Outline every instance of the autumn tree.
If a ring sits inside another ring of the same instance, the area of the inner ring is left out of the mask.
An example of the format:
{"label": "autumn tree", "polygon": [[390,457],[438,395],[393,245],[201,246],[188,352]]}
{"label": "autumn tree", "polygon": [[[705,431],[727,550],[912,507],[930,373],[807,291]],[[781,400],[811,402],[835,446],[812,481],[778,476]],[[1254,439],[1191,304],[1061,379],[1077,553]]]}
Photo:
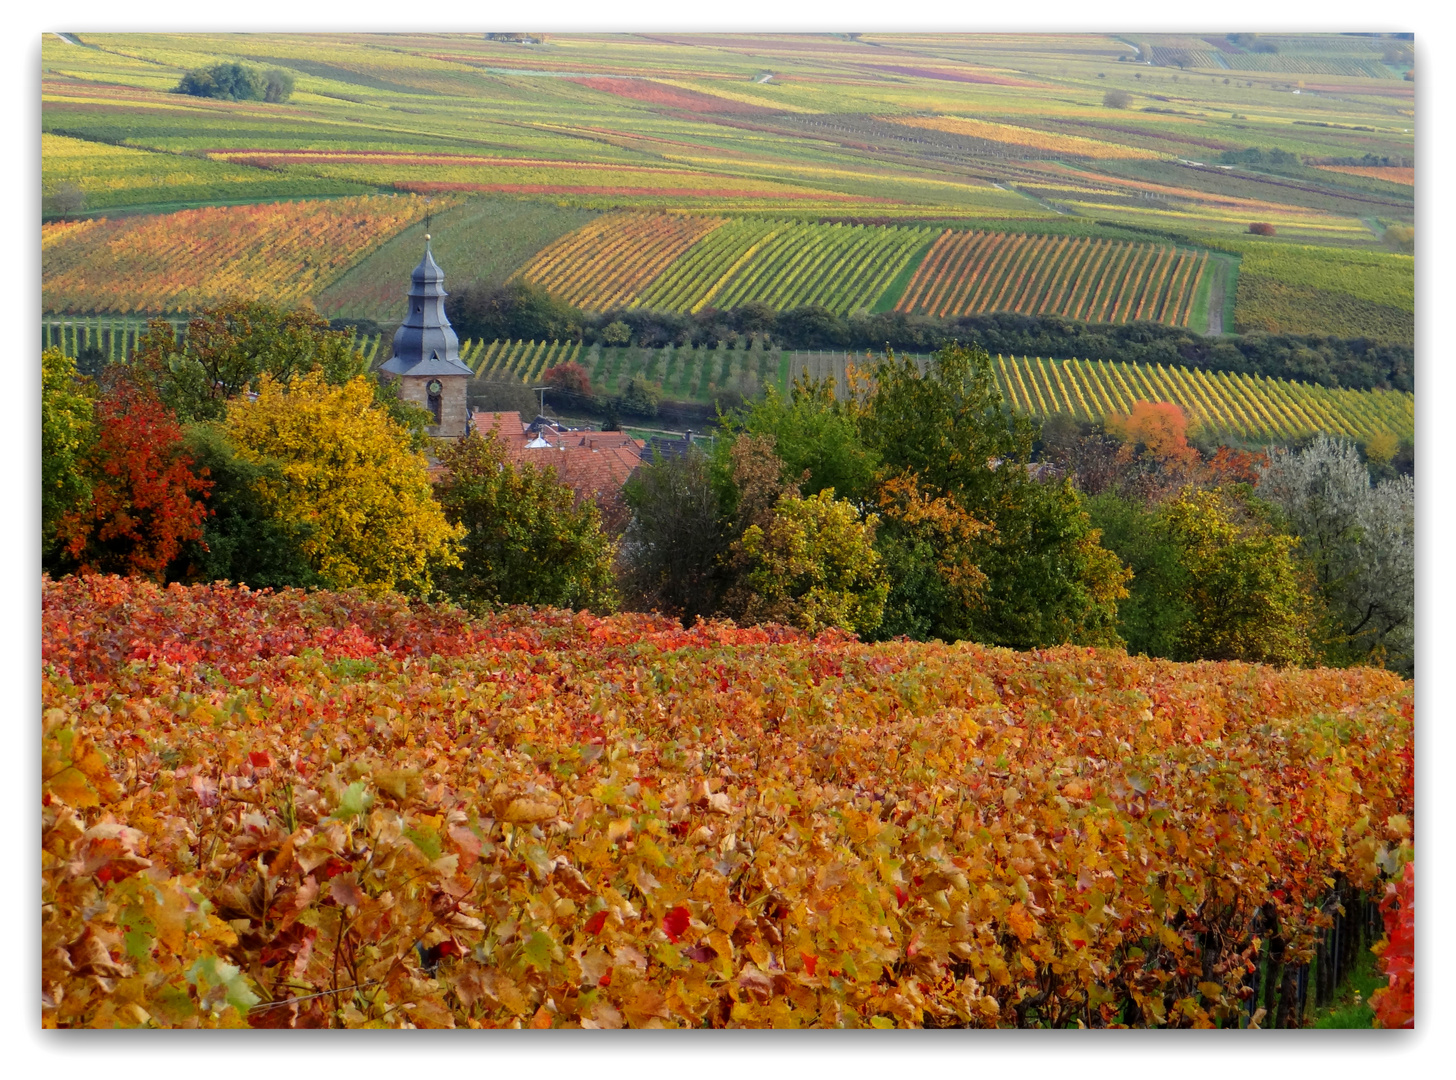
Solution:
{"label": "autumn tree", "polygon": [[1184,572],[1182,598],[1190,613],[1179,634],[1176,659],[1237,660],[1285,665],[1308,662],[1313,656],[1311,633],[1317,616],[1294,556],[1298,540],[1274,530],[1233,490],[1188,490],[1167,505],[1161,513],[1163,530],[1177,547]]}
{"label": "autumn tree", "polygon": [[1321,435],[1302,451],[1275,450],[1259,472],[1257,494],[1279,506],[1299,541],[1300,552],[1312,562],[1322,594],[1336,623],[1328,647],[1329,659],[1347,663],[1382,657],[1392,667],[1410,673],[1414,662],[1415,557],[1414,478],[1400,474],[1372,485],[1368,469],[1353,444]]}
{"label": "autumn tree", "polygon": [[913,359],[889,353],[873,369],[873,383],[858,408],[859,425],[866,448],[878,456],[883,476],[911,476],[928,499],[947,498],[974,521],[990,526],[975,536],[973,564],[986,576],[985,603],[970,614],[966,628],[975,640],[1021,648],[1065,642],[1116,643],[1116,602],[1126,596],[1127,572],[1112,553],[1101,546],[1073,486],[1035,480],[1027,469],[1035,436],[1033,423],[1005,408],[985,350],[954,345],[941,350],[923,375]]}
{"label": "autumn tree", "polygon": [[227,404],[226,431],[242,459],[261,465],[271,460],[279,464],[278,475],[259,477],[256,489],[272,515],[309,531],[301,546],[311,568],[332,588],[395,589],[425,595],[433,589],[433,571],[461,565],[456,550],[465,530],[449,522],[433,498],[425,456],[411,449],[411,435],[378,404],[370,380],[358,376],[339,386],[330,385],[322,371],[315,370],[286,382],[262,374],[256,402],[240,396]]}
{"label": "autumn tree", "polygon": [[90,496],[60,517],[54,532],[62,561],[83,571],[161,578],[187,542],[199,539],[207,511],[202,498],[211,486],[210,480],[193,472],[191,458],[182,445],[182,431],[171,411],[145,387],[120,374],[111,377],[95,404],[96,439],[82,458],[82,468],[89,480]]}
{"label": "autumn tree", "polygon": [[42,547],[44,561],[54,545],[58,520],[90,499],[90,481],[84,467],[84,461],[95,439],[94,408],[92,398],[78,382],[74,360],[55,347],[42,351],[41,486]]}
{"label": "autumn tree", "polygon": [[443,592],[467,608],[479,610],[511,604],[573,608],[609,612],[617,607],[613,574],[614,546],[603,530],[599,509],[591,501],[576,503],[574,490],[558,481],[553,467],[511,463],[499,435],[492,429],[485,437],[473,432],[441,453],[445,474],[435,490],[448,522],[464,530],[459,566],[441,572],[438,582]]}
{"label": "autumn tree", "polygon": [[890,584],[873,543],[877,514],[862,516],[849,502],[835,498],[831,488],[807,498],[787,494],[780,499],[766,527],[753,523],[744,533],[740,543],[748,561],[746,580],[751,595],[741,618],[746,622],[777,622],[792,625],[812,634],[831,627],[869,634],[880,625]]}
{"label": "autumn tree", "polygon": [[1144,452],[1161,461],[1178,464],[1189,464],[1199,460],[1199,452],[1187,442],[1187,417],[1179,406],[1170,402],[1136,401],[1128,415],[1111,414],[1103,421],[1107,430],[1121,439],[1131,452]]}
{"label": "autumn tree", "polygon": [[546,385],[570,395],[578,397],[591,397],[592,391],[589,374],[582,365],[574,361],[570,361],[547,368],[542,375],[542,382]]}

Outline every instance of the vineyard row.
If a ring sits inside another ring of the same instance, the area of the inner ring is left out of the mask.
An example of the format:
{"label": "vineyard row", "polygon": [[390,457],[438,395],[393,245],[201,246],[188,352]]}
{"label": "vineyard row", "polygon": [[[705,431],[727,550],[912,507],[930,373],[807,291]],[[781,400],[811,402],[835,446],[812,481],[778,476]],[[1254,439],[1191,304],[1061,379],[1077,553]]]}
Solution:
{"label": "vineyard row", "polygon": [[1208,264],[1208,255],[1164,245],[1042,235],[1036,236],[946,230],[919,264],[895,311],[949,317],[993,311],[1056,315],[1092,322],[1124,323],[1143,319],[1185,326]]}

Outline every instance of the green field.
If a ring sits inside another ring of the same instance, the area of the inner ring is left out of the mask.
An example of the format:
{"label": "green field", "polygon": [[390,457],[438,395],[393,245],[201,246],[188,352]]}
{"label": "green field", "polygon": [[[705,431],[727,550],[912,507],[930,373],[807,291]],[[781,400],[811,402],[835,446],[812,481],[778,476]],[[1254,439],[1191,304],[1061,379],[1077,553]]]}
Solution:
{"label": "green field", "polygon": [[446,272],[446,288],[456,292],[463,283],[501,284],[542,247],[597,215],[591,211],[532,200],[480,197],[409,226],[353,267],[319,294],[314,303],[319,312],[329,318],[367,318],[382,321],[401,316],[411,271],[420,261],[426,232],[431,233],[433,254]]}

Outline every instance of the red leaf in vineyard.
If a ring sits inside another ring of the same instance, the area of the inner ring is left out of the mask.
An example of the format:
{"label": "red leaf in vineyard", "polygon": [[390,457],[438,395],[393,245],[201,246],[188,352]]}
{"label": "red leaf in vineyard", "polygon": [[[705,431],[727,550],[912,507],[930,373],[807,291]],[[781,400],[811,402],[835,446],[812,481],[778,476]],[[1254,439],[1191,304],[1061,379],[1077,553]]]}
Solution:
{"label": "red leaf in vineyard", "polygon": [[677,943],[686,932],[690,923],[691,915],[687,907],[679,906],[670,910],[662,919],[662,928],[672,942]]}

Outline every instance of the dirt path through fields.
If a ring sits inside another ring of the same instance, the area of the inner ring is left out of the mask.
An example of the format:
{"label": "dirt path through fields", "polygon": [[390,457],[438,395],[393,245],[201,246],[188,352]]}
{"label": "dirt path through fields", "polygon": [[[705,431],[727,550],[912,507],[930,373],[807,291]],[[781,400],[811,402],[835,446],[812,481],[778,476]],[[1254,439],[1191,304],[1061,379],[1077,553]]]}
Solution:
{"label": "dirt path through fields", "polygon": [[1227,273],[1227,267],[1222,260],[1214,260],[1215,272],[1210,283],[1210,293],[1208,303],[1208,320],[1207,335],[1223,334],[1223,316],[1225,297],[1225,285]]}

